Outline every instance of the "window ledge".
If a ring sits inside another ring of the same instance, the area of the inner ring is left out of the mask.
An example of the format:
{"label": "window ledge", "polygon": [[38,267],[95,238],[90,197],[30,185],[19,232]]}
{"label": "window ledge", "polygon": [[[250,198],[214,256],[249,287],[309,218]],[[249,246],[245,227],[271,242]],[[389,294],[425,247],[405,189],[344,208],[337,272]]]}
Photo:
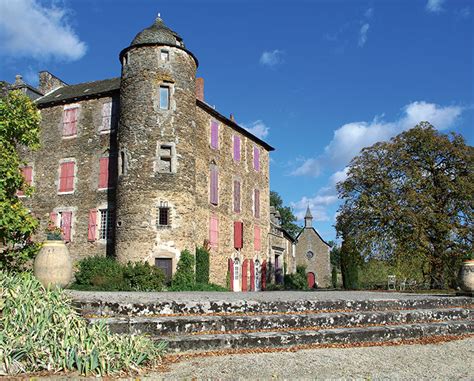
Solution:
{"label": "window ledge", "polygon": [[63,140],[69,140],[77,137],[78,136],[76,133],[75,135],[71,135],[65,136],[63,134],[62,139]]}
{"label": "window ledge", "polygon": [[59,190],[57,194],[60,195],[74,194],[74,191],[67,191],[61,192]]}
{"label": "window ledge", "polygon": [[173,227],[170,225],[156,225],[157,229],[170,229]]}

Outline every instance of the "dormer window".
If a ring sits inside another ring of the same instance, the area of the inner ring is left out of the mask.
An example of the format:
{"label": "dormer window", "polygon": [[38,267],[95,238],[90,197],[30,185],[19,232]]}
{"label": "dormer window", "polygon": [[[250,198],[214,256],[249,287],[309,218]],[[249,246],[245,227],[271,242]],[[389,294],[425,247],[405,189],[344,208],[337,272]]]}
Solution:
{"label": "dormer window", "polygon": [[169,105],[170,89],[168,86],[160,86],[160,109],[164,110],[168,110],[169,109]]}

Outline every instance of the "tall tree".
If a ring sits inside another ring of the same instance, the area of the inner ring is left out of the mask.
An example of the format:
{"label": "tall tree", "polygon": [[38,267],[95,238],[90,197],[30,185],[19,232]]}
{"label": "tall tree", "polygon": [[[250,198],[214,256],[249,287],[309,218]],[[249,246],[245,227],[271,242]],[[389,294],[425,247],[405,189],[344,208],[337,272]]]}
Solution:
{"label": "tall tree", "polygon": [[291,208],[283,205],[283,201],[280,195],[274,191],[270,191],[270,205],[274,207],[279,211],[281,218],[281,225],[294,239],[299,232],[300,232],[301,228],[295,223],[297,219],[293,212]]}
{"label": "tall tree", "polygon": [[362,150],[360,155],[354,158],[349,165],[348,178],[338,185],[339,196],[345,200],[339,211],[336,227],[339,233],[350,237],[357,247],[357,251],[366,257],[379,257],[420,264],[432,287],[444,287],[455,279],[456,267],[464,253],[472,251],[473,240],[474,149],[466,144],[462,136],[453,133],[449,135],[440,133],[426,121],[398,135],[387,142],[381,142]]}
{"label": "tall tree", "polygon": [[39,130],[40,116],[36,107],[30,99],[19,91],[12,91],[0,99],[0,247],[0,268],[6,268],[12,270],[18,270],[34,255],[38,247],[31,240],[32,235],[38,226],[38,222],[23,205],[17,196],[17,190],[23,190],[26,195],[30,195],[32,190],[25,182],[20,169],[25,163],[20,159],[19,149],[36,149],[39,145]]}

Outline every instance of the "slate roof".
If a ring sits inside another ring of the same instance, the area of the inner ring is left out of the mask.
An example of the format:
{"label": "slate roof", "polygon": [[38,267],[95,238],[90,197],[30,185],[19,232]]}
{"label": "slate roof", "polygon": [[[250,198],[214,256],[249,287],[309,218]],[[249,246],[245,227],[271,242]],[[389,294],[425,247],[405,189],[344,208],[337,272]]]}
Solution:
{"label": "slate roof", "polygon": [[154,23],[150,27],[146,28],[135,36],[130,46],[142,44],[162,44],[177,45],[177,41],[179,41],[181,45],[179,46],[184,47],[184,43],[182,42],[182,38],[175,32],[166,26],[161,18],[157,17]]}
{"label": "slate roof", "polygon": [[40,108],[72,100],[80,100],[80,99],[96,97],[114,92],[120,90],[120,78],[111,78],[113,79],[108,79],[65,86],[61,87],[42,97],[37,100],[37,104]]}

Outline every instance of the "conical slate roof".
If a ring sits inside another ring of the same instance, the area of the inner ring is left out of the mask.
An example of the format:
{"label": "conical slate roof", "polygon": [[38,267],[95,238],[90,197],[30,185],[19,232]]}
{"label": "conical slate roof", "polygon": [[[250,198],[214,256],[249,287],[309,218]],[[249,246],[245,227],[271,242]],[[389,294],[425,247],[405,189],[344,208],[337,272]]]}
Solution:
{"label": "conical slate roof", "polygon": [[314,218],[313,217],[310,210],[309,206],[308,205],[305,217],[305,219],[309,218],[310,219]]}
{"label": "conical slate roof", "polygon": [[138,45],[143,44],[160,44],[173,45],[181,47],[184,47],[184,43],[182,42],[182,38],[175,32],[166,26],[161,18],[158,16],[153,24],[149,27],[138,33],[132,41],[130,46]]}

